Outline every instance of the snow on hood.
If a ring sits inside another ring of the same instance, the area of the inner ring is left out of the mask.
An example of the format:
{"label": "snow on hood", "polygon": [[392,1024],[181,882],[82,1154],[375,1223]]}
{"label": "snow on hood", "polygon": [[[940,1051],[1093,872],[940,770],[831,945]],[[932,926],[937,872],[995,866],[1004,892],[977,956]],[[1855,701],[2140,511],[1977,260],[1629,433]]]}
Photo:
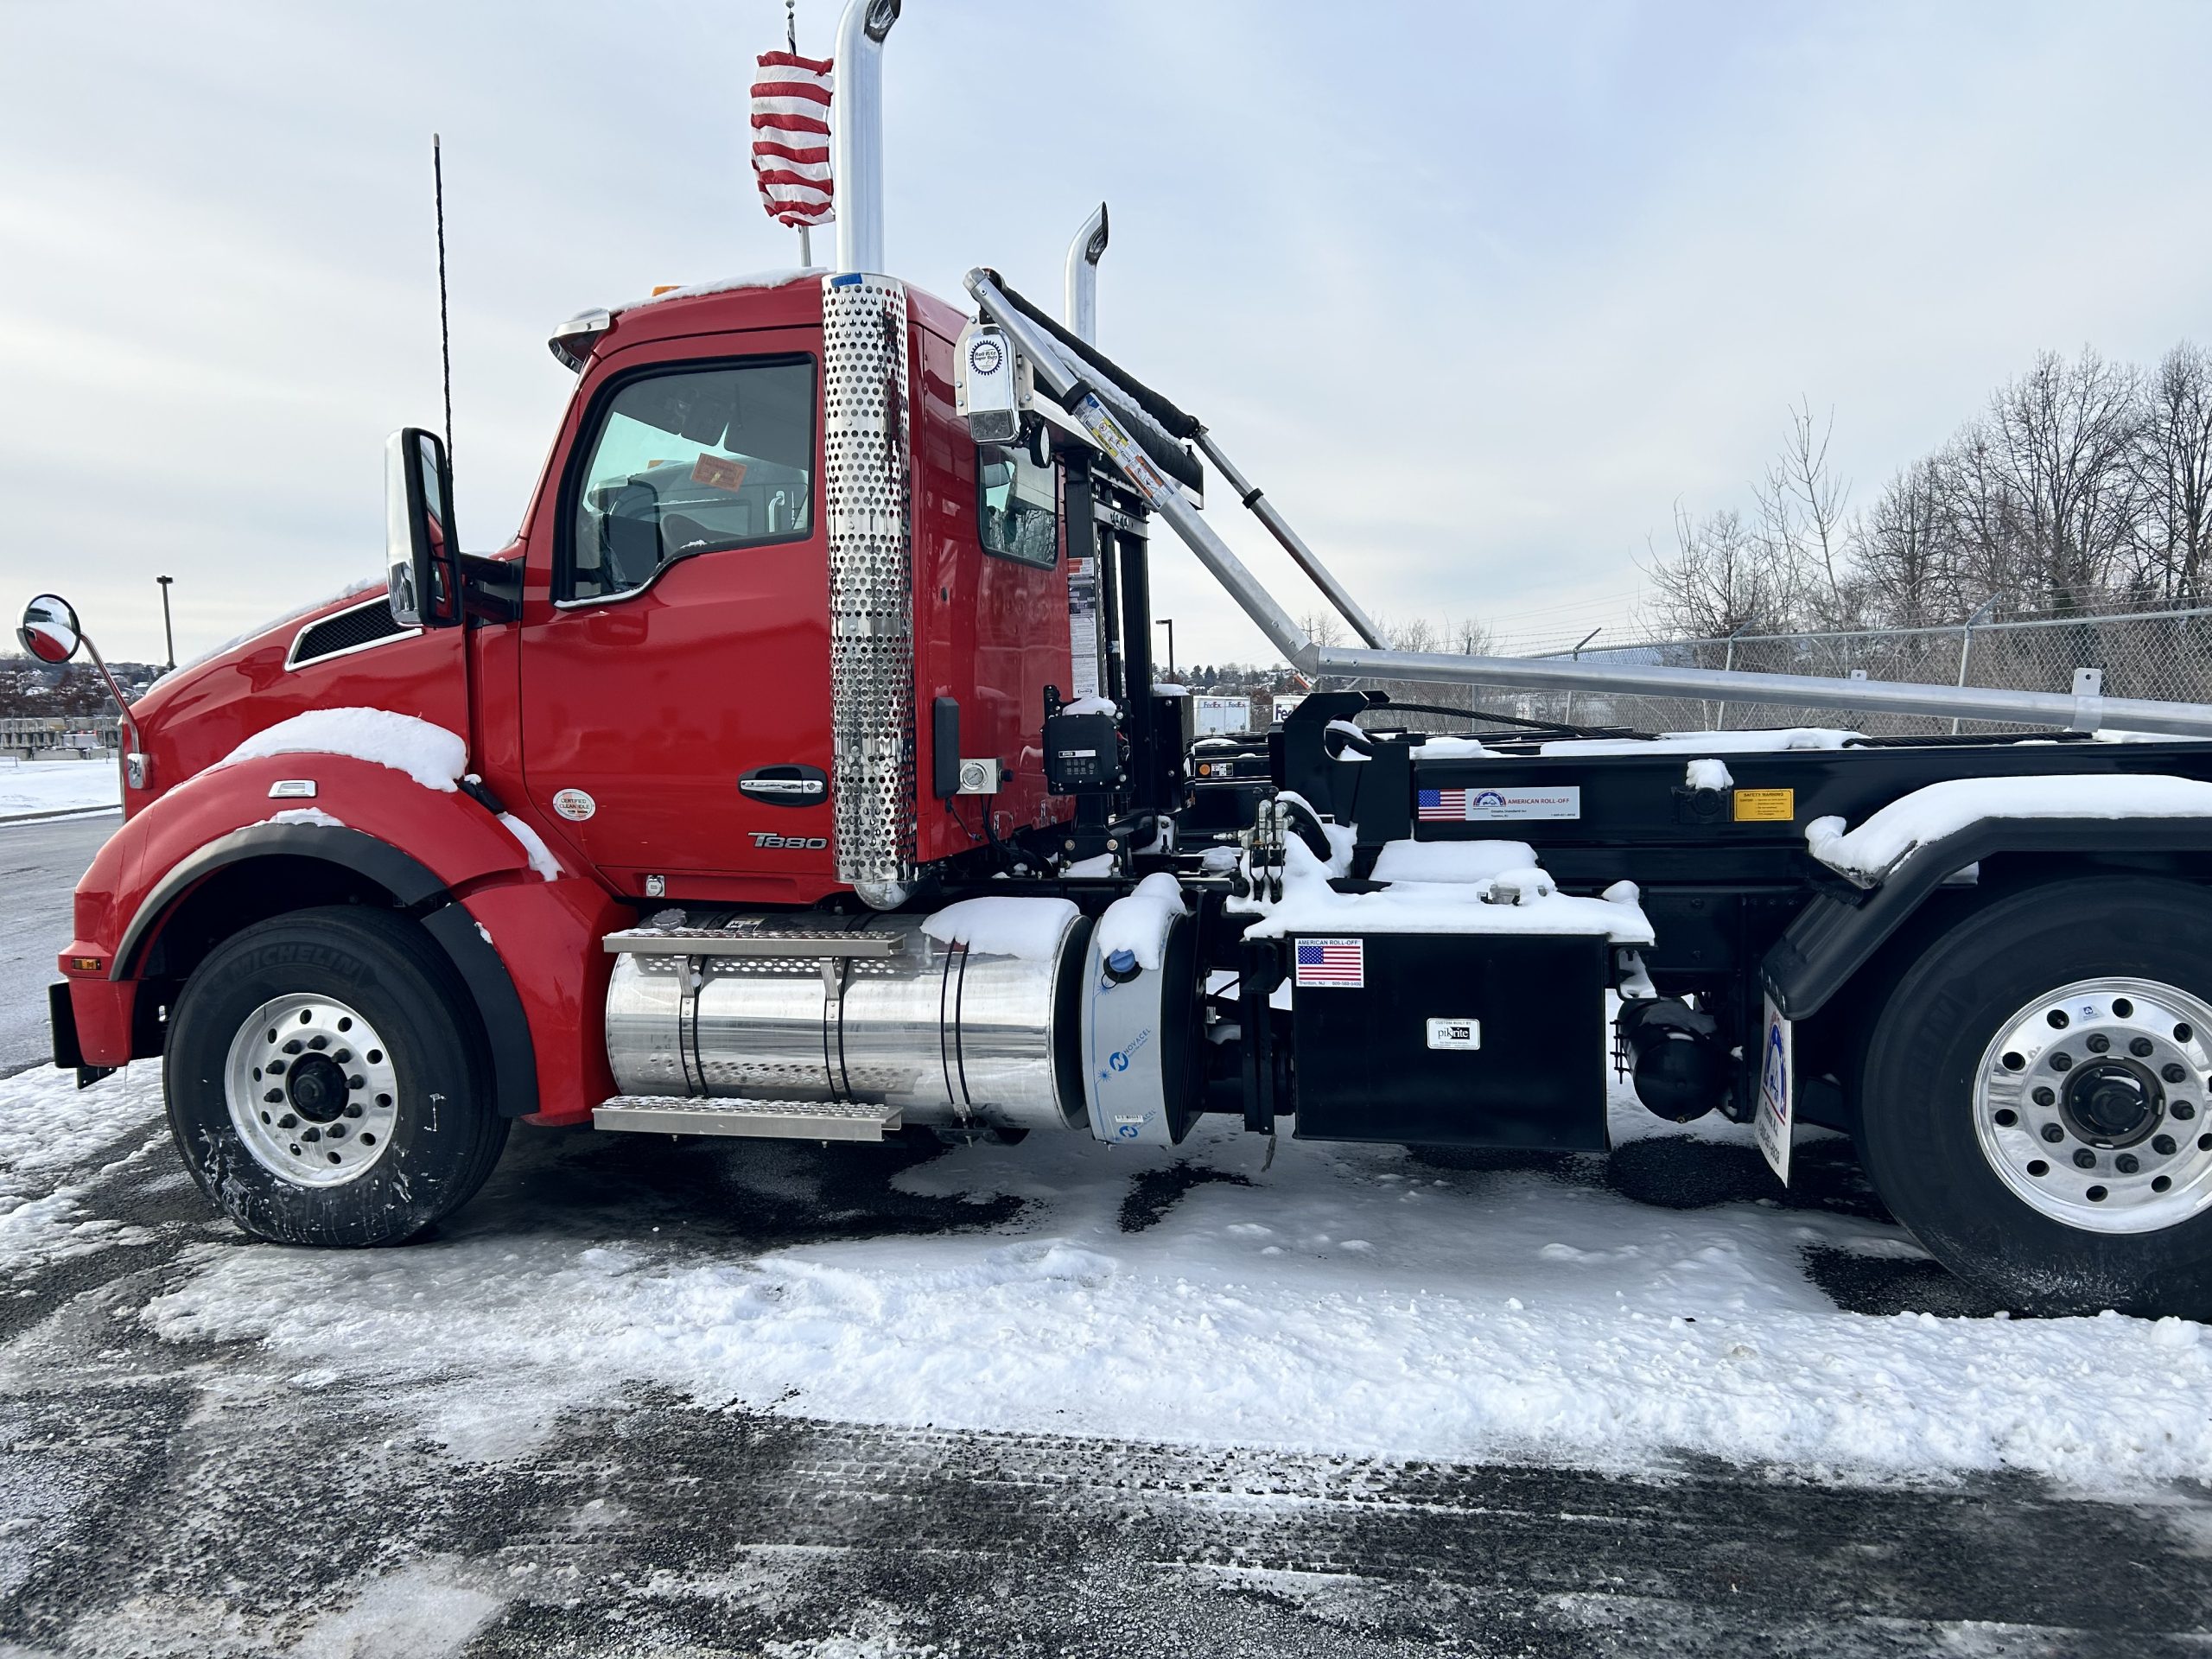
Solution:
{"label": "snow on hood", "polygon": [[1938,842],[1983,819],[2097,819],[2212,817],[2212,783],[2166,776],[2081,775],[2061,777],[2011,777],[1946,780],[1914,791],[1878,810],[1853,830],[1839,817],[1817,817],[1806,827],[1808,849],[1814,858],[1861,886],[1878,886],[1921,847]]}
{"label": "snow on hood", "polygon": [[423,787],[452,793],[467,767],[467,744],[458,734],[416,717],[374,708],[340,708],[309,711],[279,722],[249,738],[198,776],[252,760],[289,753],[327,753],[360,760],[402,772]]}

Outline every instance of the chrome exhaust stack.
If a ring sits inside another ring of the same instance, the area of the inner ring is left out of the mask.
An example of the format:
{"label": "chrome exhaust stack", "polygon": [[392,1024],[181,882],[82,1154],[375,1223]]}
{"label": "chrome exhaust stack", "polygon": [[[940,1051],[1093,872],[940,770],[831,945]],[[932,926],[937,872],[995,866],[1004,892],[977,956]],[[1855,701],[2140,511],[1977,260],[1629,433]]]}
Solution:
{"label": "chrome exhaust stack", "polygon": [[1069,330],[1084,341],[1095,343],[1096,337],[1096,270],[1109,242],[1108,206],[1103,201],[1084,222],[1070,244],[1066,257],[1065,321]]}
{"label": "chrome exhaust stack", "polygon": [[875,273],[884,270],[881,57],[883,42],[901,13],[901,0],[849,0],[836,31],[832,127],[833,200],[836,217],[836,270],[841,273]]}

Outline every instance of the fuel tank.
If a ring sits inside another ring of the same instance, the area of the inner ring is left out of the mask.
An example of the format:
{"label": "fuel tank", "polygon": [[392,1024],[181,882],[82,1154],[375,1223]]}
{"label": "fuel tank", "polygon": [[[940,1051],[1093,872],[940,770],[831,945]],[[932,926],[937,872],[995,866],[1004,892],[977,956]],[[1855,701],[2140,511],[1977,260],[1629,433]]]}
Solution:
{"label": "fuel tank", "polygon": [[920,917],[755,914],[730,918],[713,931],[617,956],[609,987],[606,1020],[610,1063],[619,1086],[632,1095],[882,1103],[900,1107],[906,1122],[949,1128],[1080,1128],[1089,1122],[1081,1067],[1081,972],[1093,923],[1071,912],[1045,949],[1021,955],[995,954],[931,938]]}

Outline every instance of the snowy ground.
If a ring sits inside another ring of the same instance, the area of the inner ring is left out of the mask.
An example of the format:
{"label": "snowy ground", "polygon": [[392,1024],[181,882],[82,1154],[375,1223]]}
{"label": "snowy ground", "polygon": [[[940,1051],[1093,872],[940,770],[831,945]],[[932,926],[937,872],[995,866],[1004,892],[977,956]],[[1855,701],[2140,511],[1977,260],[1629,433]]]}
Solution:
{"label": "snowy ground", "polygon": [[1800,1188],[1783,1195],[1735,1131],[1683,1134],[1621,1107],[1611,1160],[1279,1146],[1210,1129],[1162,1156],[1035,1135],[1021,1147],[836,1148],[519,1131],[493,1185],[436,1237],[405,1249],[335,1255],[252,1245],[211,1218],[165,1147],[152,1067],[79,1093],[44,1070],[0,1082],[0,1636],[67,1653],[1122,1653],[1141,1645],[1294,1652],[2164,1652],[2158,1633],[2203,1630],[2212,1603],[2212,1354],[2193,1324],[2009,1319],[1974,1301],[1881,1216],[1838,1139],[1800,1146]]}
{"label": "snowy ground", "polygon": [[0,817],[120,806],[121,780],[115,760],[108,759],[14,761],[0,758]]}

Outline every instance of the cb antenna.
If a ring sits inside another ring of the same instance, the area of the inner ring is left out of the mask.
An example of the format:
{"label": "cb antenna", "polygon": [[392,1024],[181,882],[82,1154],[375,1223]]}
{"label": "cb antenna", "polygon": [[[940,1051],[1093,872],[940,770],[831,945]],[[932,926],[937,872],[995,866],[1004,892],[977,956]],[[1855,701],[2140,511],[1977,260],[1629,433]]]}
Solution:
{"label": "cb antenna", "polygon": [[435,213],[445,448],[448,472],[452,465],[453,446],[452,402],[445,232],[442,204],[442,176],[440,135],[433,133],[434,202]]}

